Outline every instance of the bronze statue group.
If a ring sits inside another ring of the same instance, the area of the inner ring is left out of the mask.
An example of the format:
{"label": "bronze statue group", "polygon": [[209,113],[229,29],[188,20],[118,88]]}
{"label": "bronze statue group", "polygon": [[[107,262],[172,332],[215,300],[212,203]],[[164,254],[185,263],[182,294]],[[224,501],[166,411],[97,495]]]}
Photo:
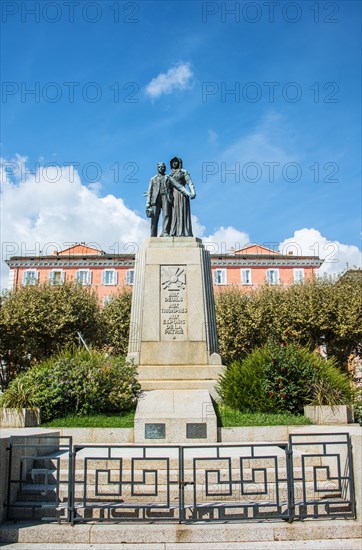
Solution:
{"label": "bronze statue group", "polygon": [[170,174],[166,175],[166,165],[162,162],[157,163],[157,174],[151,178],[146,196],[146,214],[151,220],[151,237],[157,237],[157,232],[159,217],[162,210],[162,228],[161,237],[185,237],[193,236],[191,220],[190,200],[196,197],[195,187],[187,171],[182,166],[182,159],[178,157],[173,157],[170,162],[171,170]]}

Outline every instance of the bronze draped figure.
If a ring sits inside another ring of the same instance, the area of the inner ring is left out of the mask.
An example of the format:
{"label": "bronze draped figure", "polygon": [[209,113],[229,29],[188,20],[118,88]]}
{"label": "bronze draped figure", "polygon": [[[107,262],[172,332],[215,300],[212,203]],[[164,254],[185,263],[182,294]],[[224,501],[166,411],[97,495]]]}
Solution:
{"label": "bronze draped figure", "polygon": [[193,236],[192,230],[191,217],[190,200],[196,197],[195,187],[187,171],[182,168],[182,159],[177,156],[170,160],[171,170],[169,175],[165,175],[166,169],[165,163],[160,162],[156,165],[158,173],[150,180],[146,197],[146,214],[151,220],[151,237],[156,237],[159,217],[162,210],[162,228],[161,237],[168,237]]}

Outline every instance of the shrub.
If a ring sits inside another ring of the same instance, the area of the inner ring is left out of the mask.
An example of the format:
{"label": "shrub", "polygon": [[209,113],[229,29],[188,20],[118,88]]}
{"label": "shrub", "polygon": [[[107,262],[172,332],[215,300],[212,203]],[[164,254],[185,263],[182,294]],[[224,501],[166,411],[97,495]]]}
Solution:
{"label": "shrub", "polygon": [[354,422],[359,423],[362,427],[362,401],[361,396],[359,396],[354,404],[353,412],[354,414]]}
{"label": "shrub", "polygon": [[289,344],[285,342],[281,344],[271,342],[265,347],[268,351],[268,358],[265,364],[265,378],[263,385],[266,392],[276,400],[278,410],[283,411],[288,411],[296,414],[303,413],[303,407],[310,397],[312,390],[317,379],[320,361],[325,362],[323,358],[303,347],[293,343]]}
{"label": "shrub", "polygon": [[286,343],[278,344],[272,341],[248,354],[242,361],[232,363],[221,376],[218,391],[225,404],[244,412],[256,411],[261,412],[289,412],[295,414],[303,413],[303,407],[307,404],[330,404],[334,405],[351,403],[353,397],[350,382],[348,376],[340,371],[337,366],[335,360],[326,360],[316,353],[295,343]]}
{"label": "shrub", "polygon": [[266,412],[273,411],[276,404],[276,400],[266,392],[263,386],[265,378],[265,366],[269,358],[269,351],[266,347],[262,347],[247,355],[243,361],[235,361],[228,366],[220,378],[217,390],[224,403],[233,408],[245,413],[252,412]]}
{"label": "shrub", "polygon": [[349,405],[353,403],[355,393],[352,389],[351,382],[347,374],[341,372],[335,359],[333,358],[327,361],[320,360],[318,367],[319,368],[318,375],[313,385],[308,404],[315,405],[327,405],[331,406],[340,405]]}
{"label": "shrub", "polygon": [[92,350],[89,354],[85,349],[79,350],[72,349],[63,352],[34,367],[14,380],[2,396],[2,401],[9,404],[11,394],[15,399],[16,391],[16,384],[21,383],[22,387],[29,389],[32,405],[40,408],[42,421],[46,421],[69,414],[87,415],[109,412],[120,412],[128,410],[135,406],[140,390],[140,386],[136,379],[136,373],[134,365],[126,364],[122,357],[107,356],[103,353]]}
{"label": "shrub", "polygon": [[5,393],[1,395],[0,399],[0,403],[2,407],[14,408],[19,410],[23,408],[35,408],[34,403],[34,391],[32,387],[25,382],[24,377],[19,376],[11,383]]}

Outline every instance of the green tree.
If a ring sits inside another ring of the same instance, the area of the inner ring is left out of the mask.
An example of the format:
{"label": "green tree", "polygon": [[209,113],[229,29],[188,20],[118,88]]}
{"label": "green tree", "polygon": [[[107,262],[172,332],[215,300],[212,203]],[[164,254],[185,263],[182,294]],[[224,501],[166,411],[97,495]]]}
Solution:
{"label": "green tree", "polygon": [[130,317],[132,297],[132,290],[125,289],[118,292],[103,309],[102,316],[104,327],[106,333],[105,342],[110,348],[113,354],[125,355],[127,354],[130,326]]}
{"label": "green tree", "polygon": [[10,381],[19,373],[68,345],[78,342],[77,331],[81,332],[86,342],[90,344],[101,345],[104,338],[104,331],[98,297],[95,291],[79,285],[68,283],[60,286],[41,285],[20,287],[4,296],[1,301],[0,318],[0,352],[2,367],[0,384],[2,388],[6,388]]}
{"label": "green tree", "polygon": [[273,287],[266,285],[248,293],[232,288],[216,294],[216,311],[220,350],[223,360],[227,364],[235,360],[240,360],[255,347],[265,344],[271,336],[280,341],[294,341],[313,350],[322,343],[326,345],[328,356],[336,358],[340,366],[346,366],[348,356],[359,348],[362,341],[361,302],[362,290],[362,281],[342,278],[338,281],[313,280],[285,287]]}

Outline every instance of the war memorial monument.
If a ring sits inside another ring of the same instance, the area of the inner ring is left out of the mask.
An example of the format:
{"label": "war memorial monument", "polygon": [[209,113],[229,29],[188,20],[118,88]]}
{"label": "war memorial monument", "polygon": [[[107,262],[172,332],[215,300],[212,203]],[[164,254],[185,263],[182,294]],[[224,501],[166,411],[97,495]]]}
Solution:
{"label": "war memorial monument", "polygon": [[[151,235],[137,254],[132,306],[128,356],[137,366],[139,380],[144,391],[138,405],[135,421],[135,442],[142,443],[156,440],[160,443],[217,442],[217,421],[211,398],[215,393],[215,385],[222,367],[218,347],[213,289],[209,253],[198,238],[194,237],[192,231],[190,201],[196,197],[195,187],[180,158],[175,157],[170,161],[171,171],[167,176],[165,163],[157,163],[157,173],[150,181],[146,197],[146,213],[151,221]],[[162,211],[162,232],[157,236],[158,222]]]}

